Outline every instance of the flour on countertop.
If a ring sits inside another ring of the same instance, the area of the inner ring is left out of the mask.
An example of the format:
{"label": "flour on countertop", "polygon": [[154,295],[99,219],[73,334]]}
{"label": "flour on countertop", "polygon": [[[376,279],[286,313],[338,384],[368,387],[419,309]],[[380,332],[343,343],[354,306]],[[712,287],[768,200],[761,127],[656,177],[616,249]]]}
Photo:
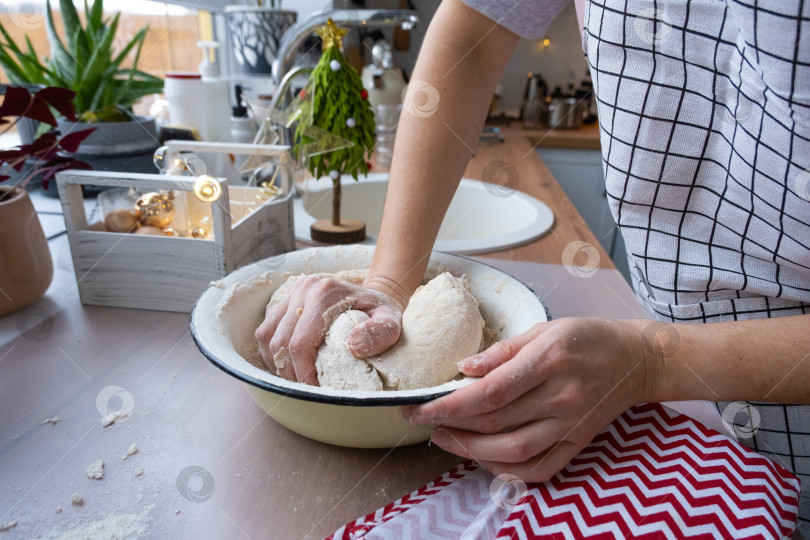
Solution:
{"label": "flour on countertop", "polygon": [[142,468],[137,468],[136,470],[135,468],[134,475],[135,477],[139,477],[143,475],[144,471],[144,469]]}
{"label": "flour on countertop", "polygon": [[138,452],[138,448],[136,443],[132,443],[130,447],[128,449],[126,453],[122,458],[122,460],[126,460],[133,455]]}
{"label": "flour on countertop", "polygon": [[104,461],[100,459],[95,461],[88,466],[86,470],[86,476],[91,479],[99,480],[103,479],[104,471]]}
{"label": "flour on countertop", "polygon": [[61,419],[59,416],[55,416],[52,418],[48,418],[42,421],[40,425],[44,425],[49,424],[54,425],[61,421]]}
{"label": "flour on countertop", "polygon": [[96,521],[85,523],[68,529],[63,526],[54,528],[41,538],[47,540],[75,540],[98,539],[132,540],[149,536],[148,526],[150,522],[150,513],[154,507],[154,504],[144,508],[140,513],[120,514],[104,517]]}
{"label": "flour on countertop", "polygon": [[16,527],[18,523],[17,523],[16,519],[11,521],[5,522],[4,523],[0,523],[0,532],[6,532]]}
{"label": "flour on countertop", "polygon": [[84,504],[84,500],[82,495],[78,493],[74,493],[71,497],[70,501],[73,506],[81,506]]}

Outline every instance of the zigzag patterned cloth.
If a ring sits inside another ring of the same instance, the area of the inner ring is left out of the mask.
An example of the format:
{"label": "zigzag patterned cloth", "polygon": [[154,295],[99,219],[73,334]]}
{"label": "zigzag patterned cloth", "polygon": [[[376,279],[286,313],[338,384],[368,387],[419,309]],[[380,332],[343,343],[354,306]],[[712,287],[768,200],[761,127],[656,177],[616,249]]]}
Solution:
{"label": "zigzag patterned cloth", "polygon": [[548,482],[525,485],[518,478],[505,475],[496,477],[469,460],[424,487],[337,530],[328,540],[462,538],[466,539],[583,538],[790,538],[796,524],[800,486],[797,478],[787,470],[721,434],[659,404],[644,404],[631,408],[611,424],[563,470]]}

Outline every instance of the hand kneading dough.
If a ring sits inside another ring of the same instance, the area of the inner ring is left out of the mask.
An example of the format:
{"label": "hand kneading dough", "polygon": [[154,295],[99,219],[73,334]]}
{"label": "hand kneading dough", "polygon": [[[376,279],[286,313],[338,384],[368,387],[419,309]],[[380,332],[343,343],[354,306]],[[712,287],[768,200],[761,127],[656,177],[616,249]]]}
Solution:
{"label": "hand kneading dough", "polygon": [[380,390],[382,385],[389,390],[401,390],[421,388],[443,384],[458,375],[457,362],[479,351],[482,342],[484,323],[476,301],[465,280],[443,272],[415,292],[403,314],[401,335],[397,343],[382,355],[364,360],[357,359],[346,349],[345,340],[351,328],[369,318],[365,313],[352,310],[344,313],[335,320],[318,352],[316,364],[320,386],[331,388],[353,390]]}
{"label": "hand kneading dough", "polygon": [[348,390],[383,390],[383,383],[375,369],[364,360],[355,358],[345,346],[347,336],[352,329],[369,318],[366,313],[350,309],[337,317],[329,329],[325,337],[325,341],[319,349],[316,362],[319,384],[324,387]]}

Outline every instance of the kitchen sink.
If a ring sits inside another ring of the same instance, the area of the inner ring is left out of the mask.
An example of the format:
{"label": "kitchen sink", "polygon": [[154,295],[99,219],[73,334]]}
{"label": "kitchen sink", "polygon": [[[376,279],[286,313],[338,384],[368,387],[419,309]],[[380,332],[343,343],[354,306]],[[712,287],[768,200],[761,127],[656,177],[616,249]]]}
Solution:
{"label": "kitchen sink", "polygon": [[[461,254],[477,254],[504,250],[531,242],[547,234],[554,222],[554,214],[546,204],[519,191],[471,179],[462,179],[441,226],[434,249],[438,251]],[[374,244],[379,233],[388,179],[388,173],[372,173],[356,181],[349,176],[342,178],[342,217],[358,219],[366,223],[367,240],[363,243]],[[294,199],[295,235],[298,242],[317,245],[310,237],[310,226],[317,219],[328,219],[331,215],[331,180],[324,178],[319,180],[309,179],[304,186],[303,195]]]}

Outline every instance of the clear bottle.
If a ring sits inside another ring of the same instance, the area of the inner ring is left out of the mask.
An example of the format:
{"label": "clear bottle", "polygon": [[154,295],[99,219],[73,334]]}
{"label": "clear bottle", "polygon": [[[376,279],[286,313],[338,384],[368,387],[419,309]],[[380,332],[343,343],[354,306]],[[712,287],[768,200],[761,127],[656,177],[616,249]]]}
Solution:
{"label": "clear bottle", "polygon": [[214,41],[200,41],[196,43],[203,53],[203,59],[199,65],[199,69],[204,87],[205,101],[204,115],[205,119],[205,131],[202,135],[204,140],[215,142],[225,140],[229,137],[231,128],[228,111],[229,105],[229,88],[228,81],[224,78],[219,76],[217,65],[211,58],[214,54],[215,49],[219,47],[219,43]]}

